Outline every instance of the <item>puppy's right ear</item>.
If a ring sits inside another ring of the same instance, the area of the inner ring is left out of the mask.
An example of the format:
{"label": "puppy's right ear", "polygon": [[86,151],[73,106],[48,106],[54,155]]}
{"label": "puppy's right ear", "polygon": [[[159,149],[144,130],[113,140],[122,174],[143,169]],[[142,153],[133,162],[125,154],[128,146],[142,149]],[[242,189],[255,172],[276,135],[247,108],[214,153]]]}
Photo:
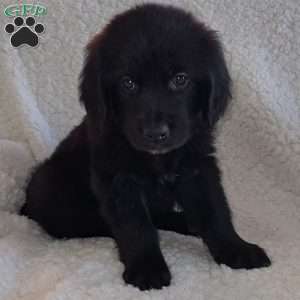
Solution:
{"label": "puppy's right ear", "polygon": [[84,106],[86,110],[88,117],[88,121],[93,123],[93,127],[99,129],[97,130],[102,130],[105,122],[106,114],[106,103],[101,81],[100,51],[101,37],[102,36],[98,35],[89,43],[86,49],[87,52],[85,60],[85,63],[80,76],[80,101]]}

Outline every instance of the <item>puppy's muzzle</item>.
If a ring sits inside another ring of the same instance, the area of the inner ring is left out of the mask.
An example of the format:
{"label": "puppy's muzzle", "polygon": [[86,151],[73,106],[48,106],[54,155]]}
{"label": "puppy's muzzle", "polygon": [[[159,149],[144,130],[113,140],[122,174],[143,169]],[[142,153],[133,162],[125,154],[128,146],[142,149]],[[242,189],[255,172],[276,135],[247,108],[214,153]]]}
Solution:
{"label": "puppy's muzzle", "polygon": [[144,128],[142,131],[143,136],[145,140],[149,143],[154,144],[161,144],[168,140],[168,139],[170,136],[170,131],[169,127],[165,124],[163,124],[156,127],[150,128]]}

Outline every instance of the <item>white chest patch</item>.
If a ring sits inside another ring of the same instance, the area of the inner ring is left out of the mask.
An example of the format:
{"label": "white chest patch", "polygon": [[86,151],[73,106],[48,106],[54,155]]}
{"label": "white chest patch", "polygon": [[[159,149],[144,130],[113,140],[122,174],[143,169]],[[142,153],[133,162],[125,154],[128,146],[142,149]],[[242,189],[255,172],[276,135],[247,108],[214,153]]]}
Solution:
{"label": "white chest patch", "polygon": [[176,212],[182,212],[183,210],[181,206],[176,202],[174,202],[173,211]]}

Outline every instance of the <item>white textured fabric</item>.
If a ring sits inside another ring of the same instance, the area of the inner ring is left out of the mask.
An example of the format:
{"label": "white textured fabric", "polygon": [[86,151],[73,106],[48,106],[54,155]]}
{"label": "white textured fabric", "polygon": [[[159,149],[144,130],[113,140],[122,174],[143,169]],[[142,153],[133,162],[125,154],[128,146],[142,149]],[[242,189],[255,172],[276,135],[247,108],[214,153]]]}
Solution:
{"label": "white textured fabric", "polygon": [[[215,264],[201,241],[191,237],[186,237],[173,233],[161,232],[161,243],[164,254],[173,274],[172,285],[160,291],[142,292],[124,284],[121,278],[123,267],[119,261],[113,240],[105,238],[62,241],[52,240],[34,223],[16,214],[24,198],[23,188],[29,171],[34,164],[49,155],[56,145],[81,118],[83,111],[78,103],[77,80],[82,64],[84,46],[92,35],[101,28],[116,12],[120,12],[136,2],[123,0],[45,1],[41,4],[47,5],[48,15],[37,19],[45,25],[46,29],[37,48],[22,47],[18,50],[11,47],[8,36],[1,28],[0,33],[0,270],[0,300],[129,299],[170,299],[174,300],[195,299],[250,300],[254,299],[283,300],[300,299],[300,80],[300,9],[299,0],[265,1],[227,1],[201,0],[171,1],[176,5],[184,7],[219,31],[225,45],[227,57],[234,82],[234,101],[219,129],[217,136],[218,154],[223,172],[224,185],[235,216],[236,227],[243,237],[264,247],[274,261],[271,268],[251,271],[235,270]],[[0,28],[12,20],[2,14],[0,18]],[[0,8],[16,2],[1,0]]]}

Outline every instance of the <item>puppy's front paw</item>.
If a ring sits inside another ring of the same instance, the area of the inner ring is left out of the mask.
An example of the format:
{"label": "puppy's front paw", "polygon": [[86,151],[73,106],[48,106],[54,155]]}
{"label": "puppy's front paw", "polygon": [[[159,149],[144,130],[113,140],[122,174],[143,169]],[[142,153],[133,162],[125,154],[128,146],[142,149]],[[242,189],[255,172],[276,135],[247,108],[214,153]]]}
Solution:
{"label": "puppy's front paw", "polygon": [[126,283],[130,284],[137,287],[141,290],[160,289],[164,286],[169,286],[171,279],[171,275],[169,270],[163,258],[145,258],[141,260],[138,260],[131,265],[126,268],[123,274],[123,277]]}
{"label": "puppy's front paw", "polygon": [[222,247],[218,247],[217,251],[212,251],[212,254],[215,260],[218,264],[224,264],[234,269],[249,269],[267,267],[271,265],[271,262],[265,251],[257,245],[248,243],[244,241],[236,243],[223,243]]}

